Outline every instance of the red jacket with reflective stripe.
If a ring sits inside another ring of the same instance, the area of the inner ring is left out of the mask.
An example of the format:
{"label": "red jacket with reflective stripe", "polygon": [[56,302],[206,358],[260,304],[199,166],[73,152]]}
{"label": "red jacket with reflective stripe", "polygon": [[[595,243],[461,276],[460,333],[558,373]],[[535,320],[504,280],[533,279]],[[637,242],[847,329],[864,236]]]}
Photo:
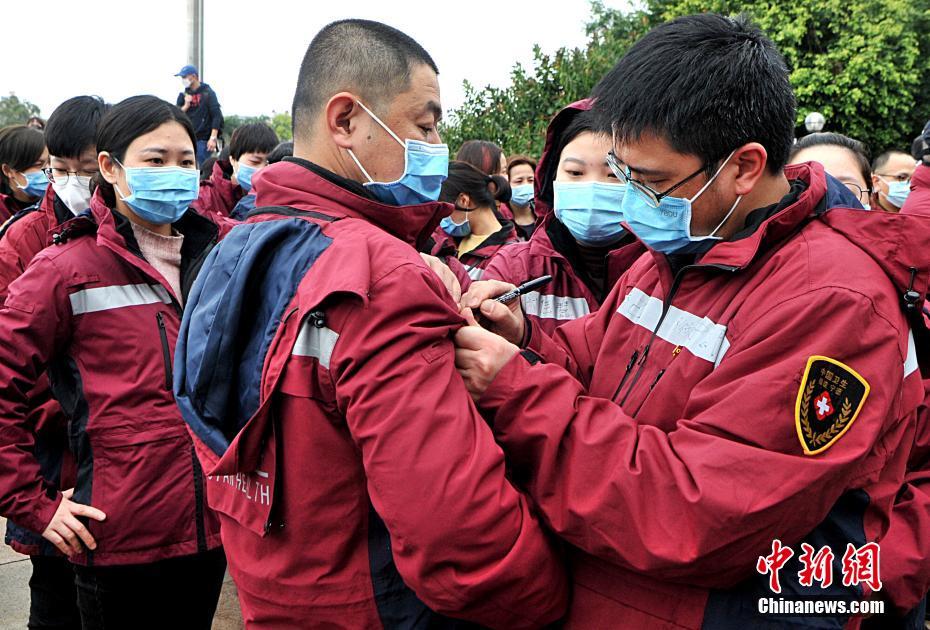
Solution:
{"label": "red jacket with reflective stripe", "polygon": [[[544,275],[551,275],[553,279],[550,283],[521,297],[524,314],[536,328],[551,336],[557,326],[597,310],[604,296],[598,297],[577,271],[567,257],[553,245],[552,233],[565,240],[572,238],[556,219],[554,213],[547,213],[529,241],[506,246],[500,249],[487,265],[481,280],[499,280],[517,285]],[[646,249],[638,240],[629,237],[608,255],[606,286],[609,291],[620,277]]]}
{"label": "red jacket with reflective stripe", "polygon": [[[38,252],[24,273],[11,284],[0,317],[0,431],[0,513],[33,531],[42,532],[48,526],[62,496],[42,479],[35,457],[30,453],[33,437],[27,419],[29,391],[48,367],[52,388],[70,420],[71,449],[79,465],[73,501],[95,506],[108,514],[105,522],[90,521],[88,526],[99,547],[72,560],[100,565],[145,563],[206,550],[220,545],[217,519],[205,506],[203,475],[171,390],[171,357],[180,321],[180,305],[166,281],[140,254],[127,219],[109,210],[99,195],[91,199],[92,218],[81,215],[60,227],[60,243]],[[174,226],[185,235],[182,253],[182,283],[186,291],[219,233],[214,224],[191,211]]]}
{"label": "red jacket with reflective stripe", "polygon": [[[825,175],[819,163],[786,168],[787,176],[808,183],[794,202],[769,216],[746,238],[716,244],[693,264],[674,272],[667,257],[654,253],[641,257],[622,278],[598,312],[559,327],[553,340],[533,329],[529,354],[518,355],[505,366],[481,400],[517,478],[524,478],[548,524],[573,547],[574,592],[567,623],[572,627],[699,628],[703,625],[748,627],[765,620],[755,613],[758,597],[772,596],[767,577],[756,573],[757,559],[770,553],[774,538],[794,547],[794,560],[780,573],[783,595],[868,596],[868,592],[842,587],[841,561],[847,546],[882,540],[904,474],[923,393],[913,336],[900,299],[909,286],[924,298],[930,278],[930,218],[834,208],[816,216],[826,193]],[[807,364],[812,356],[828,356],[853,368],[872,386],[862,410],[833,445],[816,455],[804,454],[796,410]],[[835,555],[833,591],[798,586],[800,542],[806,540],[816,548],[829,543]]]}
{"label": "red jacket with reflective stripe", "polygon": [[[206,400],[209,423],[190,410],[185,413],[207,473],[210,505],[220,513],[224,546],[249,628],[300,628],[308,623],[357,628],[391,626],[408,586],[432,611],[494,627],[512,628],[543,625],[562,616],[568,594],[560,559],[525,498],[506,481],[504,457],[456,373],[451,337],[464,322],[445,290],[415,251],[452,207],[435,203],[397,208],[360,196],[322,176],[294,157],[265,168],[256,211],[228,237],[251,229],[250,244],[277,228],[266,224],[299,221],[318,225],[322,233],[302,240],[306,247],[326,248],[279,299],[285,315],[269,335],[266,355],[220,356],[220,362],[240,366],[254,363],[261,370],[259,408],[239,429],[225,426],[238,414],[209,403],[217,386],[208,382],[203,390],[188,382],[186,374],[202,373],[209,382],[213,359],[192,348],[202,343],[200,312],[220,297],[235,295],[220,284],[223,277],[236,287],[266,265],[250,269],[223,242],[202,276],[202,293],[189,304],[184,326],[195,327],[181,339],[179,363],[187,366],[176,386],[183,410]],[[282,269],[241,289],[247,297],[286,281]],[[206,322],[223,321],[242,309],[223,307],[222,316],[204,312]],[[263,206],[284,206],[285,214],[260,214]],[[230,442],[216,450],[217,427]],[[226,334],[247,335],[248,331],[225,328]],[[226,258],[240,275],[223,265]]]}

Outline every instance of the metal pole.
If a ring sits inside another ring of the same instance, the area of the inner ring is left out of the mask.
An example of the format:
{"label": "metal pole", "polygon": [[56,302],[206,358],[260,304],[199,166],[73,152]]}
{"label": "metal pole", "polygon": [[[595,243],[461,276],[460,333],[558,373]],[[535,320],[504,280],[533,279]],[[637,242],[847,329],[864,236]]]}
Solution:
{"label": "metal pole", "polygon": [[203,66],[203,0],[188,0],[188,63],[194,65],[198,70],[202,80],[204,71]]}

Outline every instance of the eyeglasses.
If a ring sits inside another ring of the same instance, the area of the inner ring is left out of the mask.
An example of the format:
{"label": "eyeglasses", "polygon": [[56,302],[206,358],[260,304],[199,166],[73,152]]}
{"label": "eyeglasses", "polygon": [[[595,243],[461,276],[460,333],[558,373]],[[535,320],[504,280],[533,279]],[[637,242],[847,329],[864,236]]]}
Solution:
{"label": "eyeglasses", "polygon": [[860,201],[863,201],[863,196],[864,194],[867,201],[869,197],[873,191],[870,189],[864,189],[858,185],[854,183],[850,182],[842,182],[850,191],[858,197]]}
{"label": "eyeglasses", "polygon": [[65,185],[68,183],[70,176],[83,177],[91,177],[97,174],[98,171],[88,171],[84,170],[78,171],[68,171],[63,169],[49,168],[43,168],[43,172],[51,183],[56,183],[60,185]]}
{"label": "eyeglasses", "polygon": [[654,190],[644,183],[630,177],[630,169],[619,160],[611,149],[606,156],[606,161],[611,170],[614,174],[622,183],[629,184],[644,196],[649,205],[654,208],[658,208],[662,199],[666,197],[693,179],[706,170],[706,165],[703,165],[696,171],[670,188],[661,193]]}

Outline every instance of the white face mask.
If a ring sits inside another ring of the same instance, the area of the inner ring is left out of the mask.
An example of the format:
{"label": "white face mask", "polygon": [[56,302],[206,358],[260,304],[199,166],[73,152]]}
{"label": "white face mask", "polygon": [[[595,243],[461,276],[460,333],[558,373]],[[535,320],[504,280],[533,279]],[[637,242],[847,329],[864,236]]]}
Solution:
{"label": "white face mask", "polygon": [[182,83],[185,89],[190,88],[192,84],[192,80],[188,78],[182,78]]}
{"label": "white face mask", "polygon": [[66,184],[52,183],[52,187],[56,195],[75,216],[88,208],[91,195],[89,187],[90,187],[91,177],[70,175]]}

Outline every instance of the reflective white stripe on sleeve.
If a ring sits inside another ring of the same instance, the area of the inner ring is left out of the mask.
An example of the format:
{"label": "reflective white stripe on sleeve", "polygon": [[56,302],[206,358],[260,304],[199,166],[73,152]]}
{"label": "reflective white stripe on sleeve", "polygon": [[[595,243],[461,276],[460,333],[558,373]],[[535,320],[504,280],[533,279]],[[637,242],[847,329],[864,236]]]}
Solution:
{"label": "reflective white stripe on sleeve", "polygon": [[531,291],[522,296],[522,304],[525,314],[535,316],[542,319],[573,320],[589,313],[590,311],[587,301],[583,298],[579,298],[551,295],[543,295],[536,291]]}
{"label": "reflective white stripe on sleeve", "polygon": [[[684,348],[697,357],[713,363],[716,368],[730,346],[726,338],[727,327],[716,323],[705,317],[700,317],[671,305],[657,336],[670,343]],[[660,299],[647,295],[636,287],[630,292],[616,311],[632,322],[650,331],[654,330],[661,317],[663,304]]]}
{"label": "reflective white stripe on sleeve", "polygon": [[138,284],[136,285],[121,285],[91,288],[76,292],[69,296],[73,314],[78,315],[107,310],[158,303],[171,304],[171,297],[167,290],[159,285]]}
{"label": "reflective white stripe on sleeve", "polygon": [[479,281],[483,277],[484,269],[466,265],[464,265],[468,276],[474,281]]}
{"label": "reflective white stripe on sleeve", "polygon": [[315,357],[324,368],[329,369],[332,352],[339,337],[338,333],[326,327],[318,328],[309,320],[303,322],[292,352],[292,356]]}
{"label": "reflective white stripe on sleeve", "polygon": [[913,331],[909,330],[908,339],[908,343],[906,359],[904,365],[904,377],[906,378],[919,368],[915,338],[914,339]]}

